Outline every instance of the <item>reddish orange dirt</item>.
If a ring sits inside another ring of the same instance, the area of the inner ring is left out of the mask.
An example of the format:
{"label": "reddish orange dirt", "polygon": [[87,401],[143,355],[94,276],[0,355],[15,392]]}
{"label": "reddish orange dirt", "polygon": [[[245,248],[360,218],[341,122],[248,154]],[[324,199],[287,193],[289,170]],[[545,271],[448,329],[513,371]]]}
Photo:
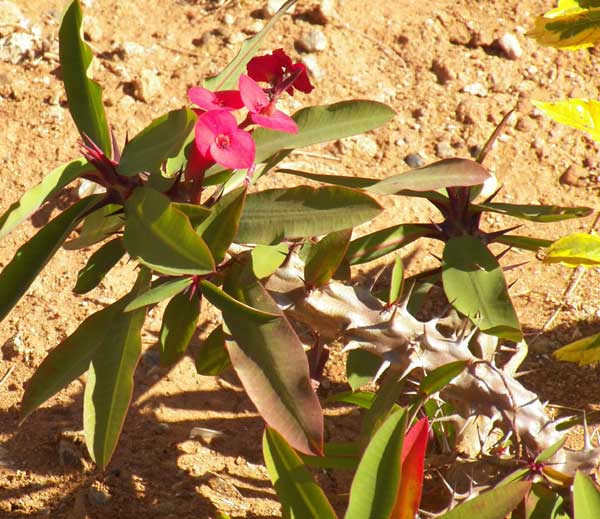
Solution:
{"label": "reddish orange dirt", "polygon": [[[427,163],[449,155],[468,158],[474,147],[482,145],[506,112],[516,106],[517,114],[484,163],[504,186],[498,200],[519,203],[598,206],[598,146],[584,134],[551,122],[533,109],[529,100],[597,96],[598,54],[592,50],[566,54],[540,47],[523,35],[535,16],[553,6],[552,1],[382,0],[338,0],[336,14],[324,25],[316,24],[313,2],[300,0],[294,14],[285,16],[265,42],[265,50],[282,47],[295,57],[316,61],[315,90],[310,96],[297,95],[284,107],[291,112],[304,105],[367,97],[386,102],[398,113],[391,123],[367,135],[292,153],[288,163],[315,172],[380,177],[407,170],[405,155],[418,152]],[[49,350],[70,334],[84,317],[124,294],[134,277],[133,264],[121,263],[97,289],[82,298],[71,293],[79,269],[93,250],[60,251],[0,328],[0,375],[13,370],[0,388],[0,518],[215,518],[216,510],[251,519],[280,517],[280,509],[264,468],[260,446],[263,424],[232,373],[216,379],[196,375],[191,355],[169,370],[157,366],[156,345],[162,308],[151,310],[143,338],[145,352],[136,375],[133,401],[116,454],[104,475],[94,469],[76,432],[81,429],[82,382],[75,382],[19,426],[19,406],[26,382]],[[156,116],[185,104],[187,89],[220,69],[237,51],[241,39],[264,23],[261,1],[160,0],[146,1],[86,0],[86,33],[97,56],[93,73],[103,86],[107,113],[119,141],[136,134]],[[33,49],[18,62],[0,61],[0,207],[2,211],[53,168],[78,156],[77,134],[66,107],[57,58],[57,30],[64,3],[60,0],[15,0],[31,29],[0,25],[0,38],[16,31],[35,35]],[[527,386],[554,403],[578,408],[600,404],[596,370],[553,361],[549,353],[564,343],[599,330],[599,272],[590,268],[550,328],[532,340],[527,368],[538,370],[524,379]],[[526,333],[537,334],[562,301],[571,271],[562,267],[543,265],[533,254],[512,252],[505,259],[506,264],[526,263],[507,274],[514,283],[511,292]],[[6,265],[20,245],[55,214],[77,198],[77,187],[72,185],[1,242],[0,267]],[[436,215],[423,201],[391,196],[382,200],[387,212],[359,233],[402,222],[428,221]],[[359,414],[348,407],[326,410],[326,439],[352,440],[360,429]],[[343,514],[351,477],[345,473],[323,471],[316,473],[338,513]],[[524,225],[520,233],[548,238],[590,229],[593,217],[557,224]],[[409,274],[431,264],[435,245],[419,241],[404,250]],[[333,351],[320,396],[344,389],[343,354]],[[511,61],[492,42],[505,33],[515,34],[524,54]],[[328,48],[314,53],[303,52],[300,41],[314,29],[323,32]],[[219,430],[224,434],[210,443],[189,436],[194,426]],[[294,184],[293,178],[274,175],[259,182],[261,188]],[[191,350],[217,320],[214,314],[207,314]],[[486,227],[494,230],[515,222],[495,216],[486,219]]]}

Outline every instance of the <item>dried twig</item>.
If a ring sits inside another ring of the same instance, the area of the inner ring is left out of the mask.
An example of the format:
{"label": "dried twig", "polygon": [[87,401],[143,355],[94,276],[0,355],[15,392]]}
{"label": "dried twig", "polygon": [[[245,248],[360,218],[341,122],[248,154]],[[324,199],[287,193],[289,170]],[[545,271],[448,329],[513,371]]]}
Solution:
{"label": "dried twig", "polygon": [[6,372],[2,377],[0,380],[0,387],[2,386],[9,377],[14,369],[14,365],[12,365]]}

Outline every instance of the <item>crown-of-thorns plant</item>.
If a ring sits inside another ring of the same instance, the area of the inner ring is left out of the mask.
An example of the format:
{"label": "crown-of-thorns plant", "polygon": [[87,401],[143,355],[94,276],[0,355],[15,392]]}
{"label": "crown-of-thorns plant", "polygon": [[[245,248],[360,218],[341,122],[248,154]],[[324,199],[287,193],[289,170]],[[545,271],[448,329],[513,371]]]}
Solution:
{"label": "crown-of-thorns plant", "polygon": [[[287,518],[337,517],[325,495],[312,478],[307,466],[356,470],[345,519],[402,518],[430,515],[421,499],[427,449],[447,455],[443,464],[429,466],[449,488],[447,518],[566,517],[566,493],[575,476],[575,507],[584,507],[598,499],[592,482],[576,471],[592,472],[600,453],[587,442],[580,452],[563,448],[567,426],[549,416],[543,403],[514,378],[527,350],[498,257],[488,247],[493,243],[535,251],[551,242],[512,233],[517,227],[491,232],[480,227],[482,213],[493,212],[540,223],[589,215],[590,209],[506,204],[478,196],[489,175],[482,163],[502,124],[476,161],[456,158],[380,179],[316,174],[277,167],[293,149],[369,131],[390,121],[395,112],[379,102],[356,100],[303,108],[291,117],[276,107],[281,96],[311,93],[313,86],[303,64],[293,62],[282,48],[256,57],[260,42],[276,20],[295,2],[289,0],[260,33],[246,41],[237,56],[221,73],[188,92],[191,105],[162,115],[119,149],[106,118],[99,85],[87,76],[93,54],[81,37],[82,12],[79,0],[72,0],[65,11],[59,31],[61,68],[71,114],[82,138],[82,157],[55,169],[0,217],[0,237],[4,236],[62,188],[79,178],[101,185],[105,192],[84,197],[55,217],[24,245],[0,274],[0,319],[6,316],[73,231],[80,230],[69,248],[98,246],[78,275],[74,293],[91,292],[125,255],[137,266],[137,280],[125,296],[86,318],[72,334],[50,352],[29,381],[22,404],[22,419],[86,371],[83,418],[86,445],[99,470],[105,470],[115,449],[131,399],[134,373],[141,353],[141,333],[148,307],[167,300],[159,338],[161,362],[168,366],[183,357],[208,304],[223,317],[199,348],[195,363],[199,373],[216,375],[232,367],[267,425],[264,438],[265,460]],[[322,406],[315,390],[327,360],[328,346],[337,343],[348,349],[347,370],[351,391],[332,398],[367,408],[360,437],[352,444],[324,443]],[[383,293],[352,282],[352,267],[383,258],[422,237],[444,243],[439,267],[404,280],[401,256],[391,259],[391,279]],[[353,239],[353,228],[378,216],[384,209],[370,195],[424,197],[440,212],[439,222],[399,224]],[[444,334],[438,318],[422,323],[413,316],[434,285],[442,286],[446,298],[463,320]],[[287,174],[320,182],[324,186],[260,189],[259,179],[266,174]],[[488,463],[496,468],[485,481],[467,481],[466,463]],[[359,390],[373,377],[381,382],[377,394]],[[297,332],[316,339],[305,348]],[[501,347],[512,354],[498,361]],[[551,510],[551,515],[533,515],[536,510]]]}

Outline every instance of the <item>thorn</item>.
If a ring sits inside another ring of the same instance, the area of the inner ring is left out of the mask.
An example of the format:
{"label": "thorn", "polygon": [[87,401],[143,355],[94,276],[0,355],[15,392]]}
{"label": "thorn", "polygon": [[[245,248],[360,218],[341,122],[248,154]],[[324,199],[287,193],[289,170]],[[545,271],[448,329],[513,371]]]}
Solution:
{"label": "thorn", "polygon": [[514,374],[513,378],[517,379],[520,377],[528,375],[540,371],[539,367],[538,369],[524,370],[526,371],[519,372]]}
{"label": "thorn", "polygon": [[592,450],[592,447],[593,448],[591,444],[590,437],[588,429],[587,418],[586,412],[584,409],[583,414],[583,431],[584,449],[582,450]]}
{"label": "thorn", "polygon": [[377,382],[387,369],[391,366],[391,362],[388,360],[384,360],[378,370],[373,379],[373,382]]}

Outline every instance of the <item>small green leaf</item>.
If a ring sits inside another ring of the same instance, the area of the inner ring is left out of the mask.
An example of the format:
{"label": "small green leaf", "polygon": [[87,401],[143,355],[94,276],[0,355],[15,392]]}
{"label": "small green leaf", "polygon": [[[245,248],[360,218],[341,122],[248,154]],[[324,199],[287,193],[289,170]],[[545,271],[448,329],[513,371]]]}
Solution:
{"label": "small green leaf", "polygon": [[600,508],[600,492],[594,482],[580,471],[576,471],[573,489],[573,494],[575,519],[597,519]]}
{"label": "small green leaf", "polygon": [[103,197],[102,195],[95,195],[81,200],[63,212],[38,231],[36,235],[19,248],[12,260],[4,268],[0,274],[0,322],[4,319],[25,293],[35,279],[78,223],[87,213],[100,203]]}
{"label": "small green leaf", "polygon": [[127,201],[125,207],[127,216],[124,235],[125,247],[130,255],[139,258],[141,262],[158,272],[169,275],[197,274],[201,275],[213,272],[215,268],[214,261],[206,244],[195,232],[186,216],[180,211],[171,205],[168,198],[154,190],[146,188],[137,188]]}
{"label": "small green leaf", "polygon": [[553,242],[551,240],[547,240],[513,235],[504,235],[498,237],[493,240],[494,243],[499,243],[516,248],[537,252],[540,249],[548,248]]}
{"label": "small green leaf", "polygon": [[502,270],[495,257],[479,239],[469,236],[450,238],[444,249],[442,278],[445,292],[448,299],[458,311],[466,315],[484,332],[517,342],[521,340],[522,334],[517,316],[510,299]]}
{"label": "small green leaf", "polygon": [[441,516],[440,519],[505,519],[518,505],[526,496],[531,486],[531,482],[527,481],[516,481],[495,488],[479,495],[475,498],[463,503]]}
{"label": "small green leaf", "polygon": [[192,338],[197,326],[200,312],[200,299],[197,294],[190,295],[182,292],[174,296],[169,302],[164,312],[160,334],[160,354],[161,364],[166,365],[171,365],[181,358],[185,352]]}
{"label": "small green leaf", "polygon": [[237,300],[224,291],[217,286],[206,280],[201,280],[200,285],[203,296],[214,306],[223,312],[232,312],[251,320],[255,321],[259,323],[266,322],[279,318],[281,314],[263,311],[252,307]]}
{"label": "small green leaf", "polygon": [[193,204],[173,202],[172,207],[184,213],[188,218],[193,228],[196,229],[211,215],[211,210],[205,207],[199,205]]}
{"label": "small green leaf", "polygon": [[397,255],[395,258],[394,265],[393,265],[388,298],[388,304],[391,305],[397,303],[401,296],[403,291],[404,279],[404,268],[401,256]]}
{"label": "small green leaf", "polygon": [[304,271],[304,281],[307,286],[314,287],[319,287],[328,283],[338,268],[346,253],[352,233],[352,229],[345,229],[345,230],[333,232],[327,235],[311,248],[306,261]]}
{"label": "small green leaf", "polygon": [[329,396],[326,400],[327,404],[339,402],[353,404],[365,409],[370,409],[376,394],[374,393],[362,391],[346,391]]}
{"label": "small green leaf", "polygon": [[468,361],[456,361],[444,365],[437,368],[423,378],[419,387],[420,392],[428,396],[432,395],[443,389],[447,385],[456,377],[461,374],[468,365]]}
{"label": "small green leaf", "polygon": [[600,333],[580,339],[560,348],[553,353],[553,355],[556,359],[561,361],[576,362],[581,366],[592,364],[600,363]]}
{"label": "small green leaf", "polygon": [[[133,389],[133,375],[141,353],[141,331],[145,318],[145,307],[128,313],[117,314],[106,330],[102,343],[94,354],[90,364],[84,396],[84,409],[83,424],[86,443],[90,455],[102,471],[107,466],[116,447],[130,402]],[[147,269],[141,268],[135,285],[129,295],[130,301],[148,288],[151,276]]]}
{"label": "small green leaf", "polygon": [[215,328],[201,345],[197,353],[195,360],[195,366],[198,374],[206,376],[217,376],[232,365],[225,344],[225,337],[222,326],[220,325]]}
{"label": "small green leaf", "polygon": [[329,184],[359,189],[369,187],[379,182],[379,179],[373,179],[349,176],[335,175],[319,174],[284,168],[278,168],[276,172],[295,176]]}
{"label": "small green leaf", "polygon": [[402,409],[389,416],[370,441],[360,462],[351,487],[349,503],[345,519],[388,519],[393,509],[398,489],[400,484],[402,448],[407,419],[407,414]]}
{"label": "small green leaf", "polygon": [[470,206],[473,211],[487,211],[507,215],[525,220],[544,223],[584,217],[590,215],[594,210],[587,207],[564,207],[558,206],[524,205],[501,203],[493,203],[483,203]]}
{"label": "small green leaf", "polygon": [[349,385],[354,391],[370,382],[380,369],[383,360],[378,356],[368,351],[360,349],[354,349],[349,352],[346,364],[346,374]]}
{"label": "small green leaf", "polygon": [[414,169],[404,173],[388,177],[367,188],[367,191],[378,194],[400,194],[405,190],[422,192],[427,191],[432,191],[443,188],[472,186],[481,184],[490,177],[489,172],[478,163],[472,160],[456,158],[448,158],[418,169]]}
{"label": "small green leaf", "polygon": [[165,281],[153,287],[149,290],[137,297],[128,304],[124,311],[127,312],[135,310],[142,307],[152,305],[173,297],[183,291],[192,284],[193,280],[192,277],[185,277],[183,278],[178,278]]}
{"label": "small green leaf", "polygon": [[90,47],[83,40],[82,27],[82,10],[79,0],[74,0],[69,4],[63,15],[59,30],[59,53],[61,69],[70,112],[77,127],[82,135],[87,135],[107,156],[111,156],[112,145],[107,121],[102,100],[102,90],[98,83],[89,78],[88,73],[93,57]]}
{"label": "small green leaf", "polygon": [[197,117],[193,111],[187,108],[171,111],[155,120],[125,145],[118,168],[119,173],[126,176],[132,176],[141,172],[157,173],[165,161],[170,158],[175,157],[180,153],[193,129]]}
{"label": "small green leaf", "polygon": [[289,247],[285,244],[280,244],[272,246],[258,244],[253,248],[251,252],[252,270],[257,279],[261,279],[271,275],[282,265],[289,253]]}
{"label": "small green leaf", "polygon": [[367,412],[362,424],[361,435],[361,440],[366,443],[370,440],[389,415],[393,414],[399,407],[396,403],[400,397],[404,384],[404,379],[398,377],[398,373],[392,372],[386,376],[380,386],[370,407]]}
{"label": "small green leaf", "polygon": [[81,158],[61,166],[55,169],[50,173],[38,184],[26,192],[19,201],[12,204],[8,209],[0,218],[0,240],[5,236],[20,223],[26,219],[37,210],[40,206],[61,189],[77,178],[94,169],[85,159]]}
{"label": "small green leaf", "polygon": [[263,439],[263,454],[269,475],[279,498],[285,505],[289,506],[295,517],[301,518],[336,519],[336,515],[321,488],[317,485],[300,457],[296,453],[275,430],[266,427]]}
{"label": "small green leaf", "polygon": [[564,500],[559,494],[548,488],[545,484],[539,483],[534,483],[529,494],[526,499],[525,504],[525,519],[569,519],[569,516],[565,513],[562,505]]}
{"label": "small green leaf", "polygon": [[288,0],[279,9],[264,27],[257,34],[243,42],[240,50],[234,59],[229,63],[225,69],[216,76],[205,79],[203,83],[204,88],[214,91],[233,89],[237,87],[239,76],[244,73],[248,62],[252,59],[258,50],[262,41],[275,23],[297,0]]}
{"label": "small green leaf", "polygon": [[328,186],[315,189],[307,186],[294,187],[296,188],[273,189],[251,194],[246,197],[246,202],[235,241],[239,243],[255,243],[270,244],[279,243],[282,239],[317,236],[353,227],[373,218],[381,212],[381,206],[368,195],[348,188],[333,186]]}
{"label": "small green leaf", "polygon": [[371,233],[351,241],[346,254],[346,258],[351,265],[355,265],[372,261],[401,248],[421,237],[425,237],[435,234],[435,230],[432,226],[425,224],[401,224]]}
{"label": "small green leaf", "polygon": [[125,253],[123,243],[121,238],[117,238],[101,246],[89,259],[85,266],[79,271],[76,284],[73,291],[78,294],[84,294],[95,288],[102,280],[111,269],[115,266]]}
{"label": "small green leaf", "polygon": [[547,448],[538,455],[535,459],[535,463],[542,463],[547,461],[551,459],[564,445],[566,440],[566,436],[565,436]]}
{"label": "small green leaf", "polygon": [[65,243],[64,248],[68,250],[73,250],[91,246],[105,239],[122,227],[124,223],[124,218],[122,212],[122,206],[117,204],[108,204],[90,213],[84,220],[81,231],[78,237]]}
{"label": "small green leaf", "polygon": [[563,237],[554,242],[547,250],[544,259],[544,263],[561,263],[569,267],[584,266],[595,266],[600,264],[600,237],[592,234],[582,233],[574,233]]}
{"label": "small green leaf", "polygon": [[360,459],[361,450],[359,445],[353,442],[335,443],[324,443],[324,452],[323,456],[311,456],[300,454],[300,457],[307,466],[313,468],[347,470],[356,470]]}

